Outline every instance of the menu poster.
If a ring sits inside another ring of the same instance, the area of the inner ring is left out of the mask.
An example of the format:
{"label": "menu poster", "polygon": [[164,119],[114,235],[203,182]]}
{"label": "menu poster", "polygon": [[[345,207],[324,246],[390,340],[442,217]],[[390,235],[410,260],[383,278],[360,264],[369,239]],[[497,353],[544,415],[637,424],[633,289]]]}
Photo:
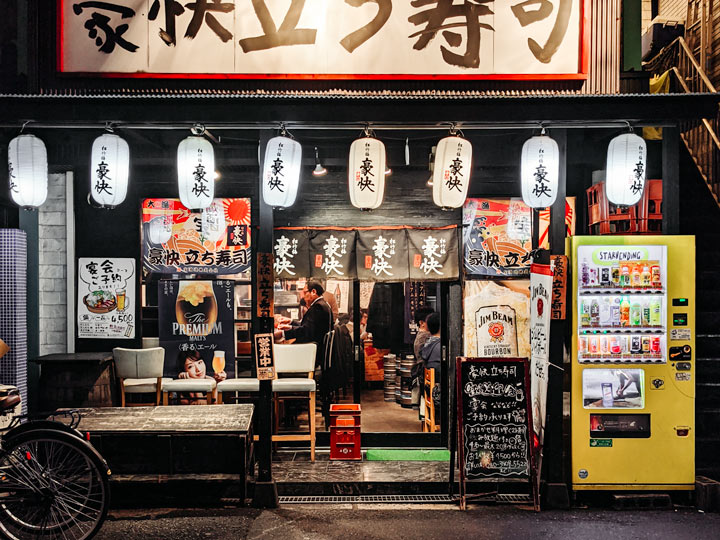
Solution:
{"label": "menu poster", "polygon": [[355,261],[355,244],[356,230],[344,230],[324,229],[322,230],[309,230],[310,267],[310,278],[322,279],[353,280],[357,275]]}
{"label": "menu poster", "polygon": [[408,255],[408,241],[405,229],[374,229],[370,230],[359,230],[357,236],[357,275],[359,280],[385,282],[394,282],[405,281],[409,280]]}
{"label": "menu poster", "polygon": [[133,258],[80,258],[78,262],[78,338],[102,338],[133,339],[135,335],[135,325],[134,318],[136,298],[135,294],[136,288],[135,262]]}
{"label": "menu poster", "polygon": [[533,254],[531,247],[532,235],[532,213],[530,208],[523,203],[522,199],[513,198],[503,199],[467,199],[463,211],[463,223],[464,263],[465,271],[468,276],[528,276]]}
{"label": "menu poster", "polygon": [[234,327],[234,282],[229,280],[190,280],[180,281],[160,280],[158,284],[159,322],[159,332],[160,344],[165,350],[164,376],[174,378],[213,378],[218,382],[234,375],[235,346]]}
{"label": "menu poster", "polygon": [[251,207],[249,198],[213,199],[212,205],[201,212],[192,212],[176,199],[143,199],[142,204],[142,263],[144,274],[194,274],[225,275],[249,272],[251,261],[250,234]]}
{"label": "menu poster", "polygon": [[524,480],[531,481],[534,494],[537,490],[530,472],[534,470],[532,455],[530,451],[530,434],[532,430],[529,396],[529,365],[527,359],[517,358],[476,358],[458,357],[456,361],[458,422],[458,442],[461,484],[461,495],[463,508],[465,497],[465,481],[470,480],[498,482]]}
{"label": "menu poster", "polygon": [[303,229],[275,229],[273,243],[274,265],[274,274],[276,279],[288,279],[295,280],[301,278],[306,278],[310,276],[310,272],[308,238],[307,230]]}

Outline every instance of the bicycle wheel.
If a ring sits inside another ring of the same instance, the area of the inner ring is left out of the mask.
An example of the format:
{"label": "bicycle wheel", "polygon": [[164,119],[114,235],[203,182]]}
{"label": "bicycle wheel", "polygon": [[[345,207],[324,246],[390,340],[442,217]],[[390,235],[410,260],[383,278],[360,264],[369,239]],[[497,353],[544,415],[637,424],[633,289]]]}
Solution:
{"label": "bicycle wheel", "polygon": [[98,531],[105,519],[109,505],[108,467],[92,446],[76,436],[60,431],[42,429],[25,432],[9,440],[0,454],[0,532],[14,540],[37,538],[82,540],[91,538]]}

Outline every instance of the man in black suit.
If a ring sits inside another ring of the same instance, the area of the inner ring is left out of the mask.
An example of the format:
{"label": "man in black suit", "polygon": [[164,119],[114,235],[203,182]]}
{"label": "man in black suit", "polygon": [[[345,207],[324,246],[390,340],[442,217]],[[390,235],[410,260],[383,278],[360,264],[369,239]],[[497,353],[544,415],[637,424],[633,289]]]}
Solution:
{"label": "man in black suit", "polygon": [[332,318],[331,309],[323,298],[324,289],[318,282],[308,281],[302,292],[302,298],[308,308],[299,325],[280,326],[274,333],[275,341],[295,339],[296,343],[306,343],[313,342],[317,344],[316,361],[316,366],[322,365],[324,336],[332,329]]}

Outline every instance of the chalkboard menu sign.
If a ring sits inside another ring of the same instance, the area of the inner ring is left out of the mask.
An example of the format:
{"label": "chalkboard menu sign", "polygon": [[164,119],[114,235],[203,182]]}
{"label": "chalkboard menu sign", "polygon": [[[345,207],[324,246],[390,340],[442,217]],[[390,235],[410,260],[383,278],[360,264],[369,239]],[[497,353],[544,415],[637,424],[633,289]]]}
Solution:
{"label": "chalkboard menu sign", "polygon": [[465,493],[464,486],[465,480],[494,481],[512,481],[533,480],[533,467],[529,436],[532,432],[529,398],[529,365],[527,359],[513,358],[475,358],[457,357],[457,367],[458,442],[461,483],[461,495]]}

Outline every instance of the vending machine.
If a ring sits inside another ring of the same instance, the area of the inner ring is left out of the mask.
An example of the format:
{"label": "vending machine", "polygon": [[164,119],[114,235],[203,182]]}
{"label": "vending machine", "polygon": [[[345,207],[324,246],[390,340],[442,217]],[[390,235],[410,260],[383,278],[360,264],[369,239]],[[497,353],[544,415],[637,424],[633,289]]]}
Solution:
{"label": "vending machine", "polygon": [[572,486],[574,490],[694,490],[695,472],[694,402],[695,398],[695,240],[693,236],[572,237],[569,244],[572,259],[573,293],[571,401]]}

